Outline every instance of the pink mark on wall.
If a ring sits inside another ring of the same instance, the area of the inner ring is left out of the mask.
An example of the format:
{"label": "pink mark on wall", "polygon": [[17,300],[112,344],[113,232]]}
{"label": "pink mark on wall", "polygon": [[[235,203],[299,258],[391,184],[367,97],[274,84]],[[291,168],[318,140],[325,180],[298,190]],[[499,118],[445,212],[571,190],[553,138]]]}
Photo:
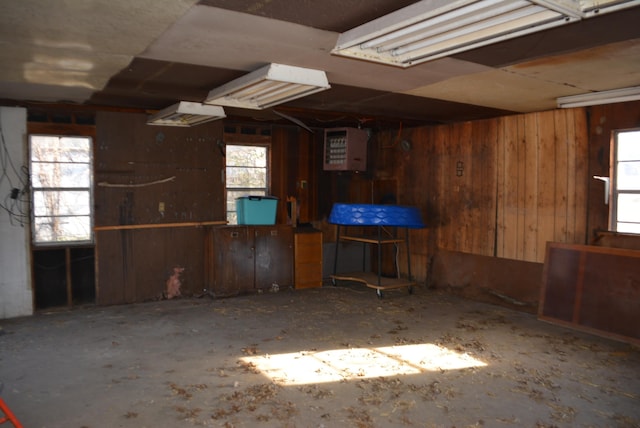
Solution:
{"label": "pink mark on wall", "polygon": [[166,295],[167,299],[170,299],[181,296],[181,292],[180,289],[181,285],[180,276],[185,269],[182,267],[173,267],[173,273],[168,279],[166,283]]}

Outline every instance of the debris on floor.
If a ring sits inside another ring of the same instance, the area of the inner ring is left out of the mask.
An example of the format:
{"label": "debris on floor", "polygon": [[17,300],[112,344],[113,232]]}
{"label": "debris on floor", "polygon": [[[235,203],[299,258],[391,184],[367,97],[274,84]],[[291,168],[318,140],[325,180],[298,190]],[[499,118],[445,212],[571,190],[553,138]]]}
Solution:
{"label": "debris on floor", "polygon": [[327,287],[220,299],[183,298],[122,306],[85,308],[0,321],[0,378],[5,384],[4,398],[25,426],[50,428],[72,426],[98,427],[193,426],[230,427],[347,427],[370,428],[394,426],[421,427],[640,427],[640,349],[539,321],[533,315],[471,301],[432,290],[416,289],[413,295],[389,292],[383,301],[360,287]]}

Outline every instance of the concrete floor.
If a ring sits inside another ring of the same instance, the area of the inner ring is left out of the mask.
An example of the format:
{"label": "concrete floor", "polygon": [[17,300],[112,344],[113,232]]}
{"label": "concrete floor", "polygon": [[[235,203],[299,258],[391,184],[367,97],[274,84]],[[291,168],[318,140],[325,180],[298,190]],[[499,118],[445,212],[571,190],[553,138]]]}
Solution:
{"label": "concrete floor", "polygon": [[3,398],[26,427],[183,427],[187,426],[270,427],[640,427],[640,352],[637,348],[538,321],[534,316],[419,288],[410,296],[403,290],[390,292],[380,301],[373,290],[355,285],[260,294],[219,300],[185,299],[112,307],[93,307],[0,321],[0,381],[4,382]]}

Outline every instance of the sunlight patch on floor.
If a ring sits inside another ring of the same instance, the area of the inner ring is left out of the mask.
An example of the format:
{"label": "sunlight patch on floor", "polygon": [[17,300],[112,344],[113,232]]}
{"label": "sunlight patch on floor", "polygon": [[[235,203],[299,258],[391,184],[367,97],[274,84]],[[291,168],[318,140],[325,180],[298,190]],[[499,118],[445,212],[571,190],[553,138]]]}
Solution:
{"label": "sunlight patch on floor", "polygon": [[453,370],[474,367],[483,367],[487,364],[465,353],[456,352],[434,344],[414,344],[407,345],[372,348],[353,348],[319,351],[303,351],[282,354],[251,356],[240,358],[243,362],[254,366],[274,381],[284,385],[294,385],[333,382],[362,378],[416,374],[431,371]]}

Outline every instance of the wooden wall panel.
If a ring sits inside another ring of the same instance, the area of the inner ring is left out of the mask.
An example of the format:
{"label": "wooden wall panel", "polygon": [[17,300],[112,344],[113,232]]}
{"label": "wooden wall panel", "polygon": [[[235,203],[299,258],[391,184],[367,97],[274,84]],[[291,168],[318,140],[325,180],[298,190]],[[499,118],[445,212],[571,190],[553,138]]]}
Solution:
{"label": "wooden wall panel", "polygon": [[[96,264],[97,304],[111,304],[141,301],[161,297],[174,266],[185,267],[182,277],[184,293],[200,293],[204,284],[204,233],[202,228],[183,227],[184,223],[225,221],[223,169],[223,158],[216,143],[222,136],[222,124],[216,121],[191,128],[158,127],[146,125],[146,115],[129,113],[99,112],[96,120],[97,138],[94,156],[95,172],[95,188]],[[124,225],[135,225],[141,229],[116,229]],[[164,204],[164,212],[160,208],[160,203]]]}
{"label": "wooden wall panel", "polygon": [[[498,193],[507,189],[511,190],[511,183],[514,178],[517,185],[515,192],[516,207],[506,207],[509,208],[516,208],[517,222],[514,224],[508,224],[504,226],[506,230],[516,234],[517,245],[515,249],[516,259],[521,260],[526,260],[524,251],[526,247],[524,239],[527,230],[526,217],[527,212],[526,207],[527,200],[526,196],[527,182],[526,178],[527,174],[526,141],[526,116],[514,117],[515,123],[505,117],[505,127],[517,126],[517,131],[518,144],[515,162],[515,176],[507,176],[506,189],[498,189]],[[515,226],[515,230],[510,230]]]}
{"label": "wooden wall panel", "polygon": [[[572,227],[568,229],[567,239],[561,242],[574,243],[583,243],[588,240],[587,217],[587,213],[591,208],[591,204],[588,197],[588,186],[590,179],[589,170],[588,152],[590,144],[588,132],[587,113],[584,109],[571,109],[566,111],[568,119],[567,124],[569,148],[574,147],[574,149],[569,151],[568,157],[569,161],[566,167],[569,174],[573,171],[573,175],[568,176],[573,180],[568,182],[568,187],[570,194],[569,204],[568,207],[575,207],[575,210],[568,212],[568,217],[572,219]],[[586,183],[584,174],[585,170],[587,172]]]}
{"label": "wooden wall panel", "polygon": [[185,268],[179,278],[182,285],[180,290],[186,295],[200,294],[205,287],[205,227],[177,227],[175,228],[156,228],[98,231],[97,236],[97,293],[96,302],[101,305],[128,303],[161,299],[166,289],[166,282],[173,273],[174,267]]}
{"label": "wooden wall panel", "polygon": [[[190,128],[161,127],[146,125],[146,115],[126,113],[99,112],[97,116],[97,148],[94,154],[95,184],[96,226],[224,220],[226,215],[224,205],[223,158],[216,144],[217,140],[222,138],[222,123],[213,122]],[[164,202],[164,213],[159,210],[159,203]]]}
{"label": "wooden wall panel", "polygon": [[290,182],[289,175],[291,170],[288,166],[288,148],[287,142],[290,137],[288,132],[293,128],[272,128],[271,147],[271,195],[279,198],[276,219],[276,223],[285,223],[287,220],[286,199],[290,192]]}
{"label": "wooden wall panel", "polygon": [[519,165],[520,170],[524,172],[524,220],[523,243],[523,260],[536,261],[538,240],[537,232],[538,224],[538,174],[536,173],[538,170],[538,113],[525,115],[525,133],[524,162]]}
{"label": "wooden wall panel", "polygon": [[281,202],[278,207],[277,223],[284,224],[288,222],[288,214],[286,202],[288,197],[296,197],[299,208],[298,223],[307,223],[319,219],[317,194],[320,183],[319,173],[322,168],[321,159],[316,145],[324,143],[318,133],[311,133],[299,127],[283,126],[272,126],[272,133],[271,154],[272,176],[271,189],[273,195],[278,197]]}
{"label": "wooden wall panel", "polygon": [[500,178],[497,190],[498,208],[497,212],[498,230],[496,256],[543,263],[546,241],[586,243],[585,227],[587,170],[586,165],[587,142],[584,110],[558,110],[545,112],[501,118],[504,140],[498,143],[499,148],[498,165]]}
{"label": "wooden wall panel", "polygon": [[[373,173],[378,177],[396,177],[400,195],[397,202],[422,208],[431,236],[425,234],[426,255],[440,249],[542,263],[546,241],[585,243],[585,233],[587,166],[586,114],[583,109],[575,109],[516,115],[493,119],[406,130],[404,137],[413,141],[413,149],[408,153],[390,144],[378,152],[380,156],[394,157],[396,161],[377,162],[395,170],[384,169]],[[386,136],[379,136],[380,141],[390,141],[391,132]]]}
{"label": "wooden wall panel", "polygon": [[543,266],[538,263],[471,254],[454,251],[439,250],[433,260],[430,285],[437,288],[446,289],[463,297],[506,306],[515,309],[535,314],[540,293],[540,285],[542,277]]}

